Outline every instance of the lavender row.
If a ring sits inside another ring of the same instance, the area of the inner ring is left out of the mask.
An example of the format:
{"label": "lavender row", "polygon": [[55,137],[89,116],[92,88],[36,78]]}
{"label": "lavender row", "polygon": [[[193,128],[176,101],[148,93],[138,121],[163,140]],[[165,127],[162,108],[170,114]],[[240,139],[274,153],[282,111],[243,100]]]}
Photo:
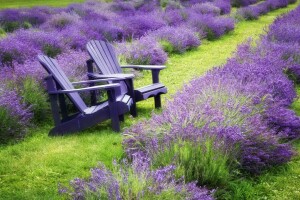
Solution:
{"label": "lavender row", "polygon": [[[293,81],[287,78],[292,75],[300,78],[300,45],[298,36],[300,32],[293,29],[299,24],[300,6],[289,14],[276,20],[270,28],[270,32],[255,45],[250,41],[240,46],[234,56],[224,66],[218,67],[210,71],[204,76],[196,79],[185,85],[183,89],[176,94],[174,100],[168,103],[162,114],[154,114],[151,119],[137,124],[125,132],[124,147],[132,164],[116,164],[112,173],[102,166],[91,170],[92,174],[89,180],[77,179],[71,180],[71,189],[60,188],[60,192],[74,198],[98,198],[105,197],[109,199],[153,198],[196,199],[212,199],[213,192],[203,188],[189,190],[190,184],[205,185],[216,188],[226,184],[234,175],[243,172],[258,174],[270,167],[288,162],[294,153],[287,140],[300,137],[300,119],[289,107],[296,96]],[[133,191],[128,197],[128,188],[123,186],[131,183],[130,187]],[[138,190],[134,184],[137,179],[142,186]],[[150,182],[143,181],[146,177]],[[154,191],[158,196],[152,196]],[[284,37],[284,31],[288,37]],[[172,190],[177,192],[172,194]],[[173,189],[178,187],[182,189]]]}
{"label": "lavender row", "polygon": [[279,8],[283,8],[288,6],[288,4],[291,4],[296,2],[296,0],[267,0],[255,5],[252,5],[248,6],[238,9],[236,14],[236,18],[242,20],[240,19],[249,20],[254,20],[259,18],[259,16],[263,15],[273,10],[275,10]]}
{"label": "lavender row", "polygon": [[[94,1],[89,1],[83,4],[73,4],[66,8],[54,8],[42,7],[27,9],[8,9],[0,12],[0,26],[8,33],[0,39],[0,76],[1,88],[5,88],[0,96],[8,96],[9,91],[16,93],[19,97],[17,101],[20,108],[24,108],[24,112],[31,113],[25,123],[16,121],[2,131],[3,133],[18,132],[17,126],[26,127],[33,123],[46,121],[50,111],[46,95],[43,88],[42,78],[46,75],[36,60],[37,54],[45,54],[51,57],[55,57],[71,80],[81,80],[85,78],[86,71],[85,62],[88,57],[85,48],[86,43],[91,39],[108,40],[115,43],[121,56],[125,61],[135,64],[162,64],[166,62],[168,53],[183,53],[188,50],[197,47],[201,44],[200,40],[204,37],[217,38],[234,28],[233,20],[220,15],[230,12],[230,3],[224,0],[217,0],[213,2],[200,1],[193,5],[175,5],[170,1],[163,10],[159,2],[155,1],[118,1],[110,3],[102,3]],[[5,106],[3,113],[3,119],[12,117],[12,108]],[[15,115],[24,118],[21,110]],[[195,17],[200,20],[197,23]]]}
{"label": "lavender row", "polygon": [[[268,34],[255,45],[250,41],[240,46],[234,58],[230,59],[224,66],[214,68],[204,76],[196,79],[185,85],[183,89],[176,94],[174,100],[170,101],[162,113],[154,115],[151,119],[140,123],[127,130],[125,134],[124,147],[129,157],[138,152],[142,152],[151,159],[153,166],[166,166],[172,163],[178,168],[175,174],[183,175],[187,181],[198,181],[198,185],[204,184],[214,186],[219,186],[225,183],[233,172],[258,174],[271,167],[288,162],[294,154],[292,147],[286,141],[300,137],[300,119],[289,107],[296,97],[293,81],[288,76],[299,77],[300,65],[299,59],[300,55],[299,33],[294,28],[299,25],[300,9],[299,7],[288,15],[275,21]],[[197,150],[197,154],[192,152]],[[212,167],[216,171],[211,171]]]}

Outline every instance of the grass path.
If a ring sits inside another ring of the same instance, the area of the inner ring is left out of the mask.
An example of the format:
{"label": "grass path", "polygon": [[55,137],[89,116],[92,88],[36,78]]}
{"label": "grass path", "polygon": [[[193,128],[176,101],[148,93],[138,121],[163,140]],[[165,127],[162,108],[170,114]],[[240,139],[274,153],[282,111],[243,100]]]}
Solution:
{"label": "grass path", "polygon": [[62,6],[66,6],[72,3],[84,2],[84,0],[0,0],[0,9],[11,8],[31,7],[38,6],[52,6],[57,7]]}
{"label": "grass path", "polygon": [[[95,166],[99,160],[109,166],[114,158],[121,158],[123,153],[121,145],[122,137],[118,134],[112,132],[108,122],[99,125],[94,128],[75,135],[63,137],[49,138],[47,134],[52,125],[47,125],[36,128],[32,130],[32,134],[22,142],[12,146],[0,147],[0,199],[61,199],[57,194],[57,183],[60,182],[67,184],[72,179],[78,176],[83,177],[88,176],[90,168]],[[200,48],[182,55],[175,55],[170,58],[167,65],[167,69],[163,70],[161,74],[161,81],[168,87],[169,93],[163,97],[164,104],[173,94],[181,88],[184,83],[197,76],[203,75],[205,72],[215,66],[225,63],[236,49],[237,45],[244,41],[249,37],[256,38],[263,34],[266,27],[273,22],[276,17],[296,7],[296,5],[290,5],[289,7],[272,12],[256,21],[238,23],[234,31],[218,40],[210,42],[204,41]],[[133,120],[127,116],[123,127],[129,126],[144,117],[149,117],[153,107],[152,99],[138,104],[139,117]],[[151,73],[145,73],[144,78],[136,81],[137,86],[145,85],[146,78],[150,83],[151,77]]]}

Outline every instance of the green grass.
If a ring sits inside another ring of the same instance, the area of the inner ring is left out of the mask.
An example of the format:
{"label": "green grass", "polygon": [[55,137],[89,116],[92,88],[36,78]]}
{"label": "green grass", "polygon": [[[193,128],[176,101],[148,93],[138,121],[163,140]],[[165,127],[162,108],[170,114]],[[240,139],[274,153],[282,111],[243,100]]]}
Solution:
{"label": "green grass", "polygon": [[[79,134],[62,137],[48,137],[47,134],[52,125],[47,125],[30,129],[31,134],[23,141],[15,145],[0,147],[0,199],[58,199],[62,198],[57,194],[57,183],[60,182],[66,185],[72,179],[76,177],[84,177],[88,176],[90,168],[96,166],[98,161],[102,162],[110,168],[113,158],[122,158],[123,152],[121,145],[122,138],[120,134],[112,132],[109,121],[100,124],[96,127],[85,131]],[[256,21],[244,22],[240,22],[236,27],[234,31],[218,40],[210,42],[204,41],[202,45],[197,49],[182,55],[172,55],[167,64],[167,69],[163,70],[160,76],[163,83],[168,87],[169,93],[163,97],[163,104],[188,81],[198,76],[202,75],[208,70],[215,66],[223,64],[232,54],[236,49],[237,45],[251,37],[256,39],[265,32],[266,26],[272,23],[275,18],[281,14],[287,12],[291,9],[296,7],[296,5],[292,5],[287,8],[282,9],[272,12]],[[122,124],[123,128],[131,125],[144,118],[149,118],[153,108],[153,99],[138,103],[138,109],[139,117],[134,119],[126,115],[125,122]],[[280,178],[277,187],[272,179],[268,180],[268,174],[264,180],[273,188],[269,188],[264,185],[260,186],[249,180],[244,188],[253,191],[257,190],[258,195],[265,195],[270,196],[274,194],[270,191],[281,186],[283,188]],[[136,80],[136,86],[141,86],[151,82],[151,73],[144,73],[144,78]],[[293,165],[299,176],[299,160],[296,160],[287,165]],[[293,197],[294,191],[287,190],[285,197]],[[283,171],[277,172],[281,175],[287,172],[289,176],[293,176],[293,171]],[[295,182],[291,181],[289,187],[296,187],[296,177]],[[9,4],[0,2],[1,7]],[[273,177],[278,177],[275,173]]]}
{"label": "green grass", "polygon": [[0,0],[0,9],[11,8],[31,7],[38,6],[52,6],[57,7],[66,6],[72,3],[77,3],[84,2],[84,0]]}

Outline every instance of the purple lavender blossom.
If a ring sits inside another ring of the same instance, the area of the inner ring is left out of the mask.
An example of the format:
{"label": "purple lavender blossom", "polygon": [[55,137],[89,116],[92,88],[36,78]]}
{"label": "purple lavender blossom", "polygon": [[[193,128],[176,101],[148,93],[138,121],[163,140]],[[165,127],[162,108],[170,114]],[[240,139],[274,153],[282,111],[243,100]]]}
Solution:
{"label": "purple lavender blossom", "polygon": [[[87,196],[99,199],[114,199],[118,200],[125,199],[155,199],[165,192],[172,192],[173,195],[181,199],[199,199],[212,200],[211,192],[205,188],[198,188],[195,183],[184,184],[184,182],[175,179],[173,172],[175,167],[171,165],[166,167],[155,170],[150,170],[149,159],[142,154],[134,154],[132,164],[129,164],[125,159],[119,164],[115,162],[113,172],[109,171],[104,165],[100,163],[97,168],[91,169],[91,176],[87,181],[82,179],[76,178],[70,182],[71,188],[69,189],[59,185],[59,192],[75,199],[85,199]],[[135,184],[139,184],[138,188],[134,188]]]}
{"label": "purple lavender blossom", "polygon": [[41,28],[48,30],[61,30],[65,28],[70,25],[77,23],[80,17],[80,16],[76,15],[78,14],[73,13],[61,12],[63,13],[56,14],[51,16],[51,17]]}
{"label": "purple lavender blossom", "polygon": [[233,19],[225,17],[214,17],[210,15],[199,15],[194,13],[190,15],[188,22],[188,24],[191,28],[195,28],[195,30],[199,32],[200,36],[202,33],[204,38],[205,37],[210,40],[212,40],[220,37],[226,33],[234,29],[234,23]]}
{"label": "purple lavender blossom", "polygon": [[200,42],[199,38],[196,33],[186,27],[181,26],[183,27],[164,27],[153,32],[148,35],[154,37],[158,40],[162,42],[166,42],[171,44],[171,49],[169,53],[174,53],[172,52],[178,53],[182,53],[188,50],[199,46]]}
{"label": "purple lavender blossom", "polygon": [[185,21],[185,16],[184,18],[185,13],[184,10],[180,9],[175,9],[173,10],[166,10],[163,15],[163,19],[167,22],[168,25],[173,26],[177,26],[181,24]]}
{"label": "purple lavender blossom", "polygon": [[200,4],[196,4],[191,7],[192,10],[198,14],[210,14],[214,16],[216,16],[220,15],[221,11],[220,8],[216,7],[214,4],[210,3],[204,3]]}
{"label": "purple lavender blossom", "polygon": [[165,63],[167,59],[167,55],[157,41],[156,41],[151,37],[143,37],[142,39],[136,40],[131,43],[119,43],[117,46],[117,51],[118,53],[125,61],[126,62],[130,64],[143,64],[158,65],[163,64]]}
{"label": "purple lavender blossom", "polygon": [[231,8],[230,1],[228,0],[217,0],[213,2],[214,5],[220,9],[222,15],[227,14],[229,14],[231,12]]}
{"label": "purple lavender blossom", "polygon": [[25,136],[29,123],[32,117],[32,113],[30,112],[30,108],[26,107],[26,106],[18,95],[16,91],[12,91],[10,90],[2,84],[0,88],[0,125],[0,144],[6,143],[12,141],[17,141],[21,139]]}
{"label": "purple lavender blossom", "polygon": [[157,17],[161,14],[158,12],[151,12],[153,13],[138,14],[124,18],[123,19],[120,23],[120,25],[124,31],[124,34],[128,39],[133,38],[139,38],[143,36],[147,31],[151,31],[156,30],[166,25],[166,24],[162,19],[162,17]]}
{"label": "purple lavender blossom", "polygon": [[252,6],[248,6],[246,7],[245,7],[238,9],[237,14],[238,18],[241,18],[247,20],[254,20],[258,19],[258,18],[260,15],[260,11],[257,10],[257,7]]}

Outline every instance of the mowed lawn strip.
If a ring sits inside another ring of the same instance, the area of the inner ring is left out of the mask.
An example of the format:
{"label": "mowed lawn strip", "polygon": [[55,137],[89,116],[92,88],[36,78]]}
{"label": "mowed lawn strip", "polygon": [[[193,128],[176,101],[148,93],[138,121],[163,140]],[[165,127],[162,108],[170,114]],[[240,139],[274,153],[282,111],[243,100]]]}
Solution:
{"label": "mowed lawn strip", "polygon": [[72,3],[80,3],[85,1],[83,0],[0,0],[0,9],[13,8],[31,7],[38,6],[50,6],[59,7],[66,6]]}
{"label": "mowed lawn strip", "polygon": [[[57,186],[58,182],[67,185],[71,179],[77,177],[87,177],[89,173],[89,169],[96,166],[99,160],[109,167],[111,167],[111,163],[114,158],[121,159],[123,152],[121,145],[122,138],[120,134],[112,132],[110,126],[110,122],[105,122],[92,129],[87,130],[79,134],[62,137],[48,137],[47,135],[52,125],[43,126],[32,129],[30,136],[18,144],[11,146],[0,147],[0,199],[58,199],[62,198],[57,194]],[[163,97],[163,104],[165,104],[167,99],[171,99],[172,95],[182,87],[184,83],[198,76],[202,75],[208,70],[215,66],[225,63],[235,50],[238,44],[244,41],[249,37],[256,39],[265,32],[265,28],[278,16],[289,11],[298,5],[294,4],[286,8],[274,11],[256,21],[242,22],[238,23],[234,31],[218,40],[210,42],[204,41],[202,45],[197,49],[184,54],[171,56],[167,64],[167,69],[163,70],[160,75],[161,81],[168,87],[169,93]],[[139,118],[133,119],[126,115],[123,127],[131,125],[145,117],[149,117],[153,108],[153,101],[151,99],[146,101],[138,103]],[[151,81],[151,73],[144,73],[144,77],[136,81],[136,86],[143,86]]]}

